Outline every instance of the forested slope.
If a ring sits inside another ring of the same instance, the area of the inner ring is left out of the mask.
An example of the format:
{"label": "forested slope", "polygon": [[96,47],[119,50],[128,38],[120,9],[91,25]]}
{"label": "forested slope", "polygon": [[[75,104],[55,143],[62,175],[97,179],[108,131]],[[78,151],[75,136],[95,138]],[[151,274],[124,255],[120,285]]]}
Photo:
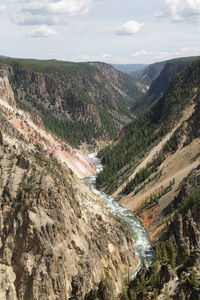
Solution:
{"label": "forested slope", "polygon": [[164,230],[156,243],[154,244],[155,254],[154,260],[149,269],[142,269],[135,280],[130,283],[120,300],[151,300],[158,299],[181,300],[200,300],[200,270],[199,266],[200,258],[200,221],[199,217],[200,209],[200,167],[199,167],[191,172],[189,176],[183,181],[179,192],[177,196],[174,200],[168,207],[162,220],[164,226]]}
{"label": "forested slope", "polygon": [[141,85],[130,76],[116,70],[109,65],[101,63],[75,63],[52,60],[50,61],[44,61],[24,59],[0,58],[1,68],[6,71],[15,94],[17,105],[22,109],[33,113],[35,111],[39,114],[46,128],[50,130],[73,145],[78,147],[83,141],[90,144],[98,140],[108,140],[114,137],[123,126],[132,119],[133,116],[129,109],[133,104],[139,100],[143,92]]}
{"label": "forested slope", "polygon": [[142,75],[139,79],[142,82],[149,85],[149,89],[145,96],[138,102],[133,104],[132,110],[138,114],[145,111],[151,106],[152,106],[161,98],[164,93],[169,87],[171,82],[175,77],[179,73],[184,70],[188,64],[198,59],[198,57],[185,57],[183,58],[178,58],[162,62],[159,62],[148,66],[144,71]]}
{"label": "forested slope", "polygon": [[[138,117],[124,128],[119,139],[112,145],[102,150],[99,154],[105,166],[103,172],[100,173],[98,177],[98,186],[111,193],[115,191],[119,185],[127,179],[139,162],[153,146],[157,144],[167,133],[169,133],[182,116],[184,109],[191,105],[199,102],[200,65],[200,59],[198,61],[190,65],[172,81],[169,88],[155,105],[147,112],[141,116]],[[141,178],[142,181],[145,178]]]}

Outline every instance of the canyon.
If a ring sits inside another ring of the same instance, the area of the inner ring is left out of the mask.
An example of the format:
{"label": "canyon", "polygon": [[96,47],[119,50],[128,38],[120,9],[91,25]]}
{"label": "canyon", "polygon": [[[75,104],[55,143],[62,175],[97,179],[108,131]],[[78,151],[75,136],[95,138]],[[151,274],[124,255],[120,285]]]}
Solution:
{"label": "canyon", "polygon": [[[1,206],[0,211],[0,299],[5,300],[30,300],[34,299],[47,300],[119,300],[137,300],[172,299],[197,300],[199,296],[199,252],[199,193],[200,113],[200,79],[200,63],[198,58],[189,58],[160,63],[147,67],[140,82],[104,63],[77,63],[0,58],[1,67],[0,74],[0,172],[1,176],[0,191]],[[87,155],[97,150],[99,154]],[[152,246],[155,254],[152,258]]]}
{"label": "canyon", "polygon": [[[200,224],[198,216],[200,195],[199,190],[200,142],[199,95],[200,79],[200,63],[198,57],[194,62],[189,65],[173,79],[170,85],[156,101],[154,105],[142,115],[125,127],[120,136],[113,144],[108,146],[98,153],[104,164],[104,169],[97,179],[98,187],[116,197],[121,205],[136,213],[147,230],[155,250],[155,257],[151,266],[140,271],[136,279],[131,282],[121,299],[140,299],[144,300],[163,299],[199,299],[200,292],[199,287],[200,272],[199,267],[200,251],[199,228]],[[154,80],[150,88],[157,82],[162,81],[163,75],[162,71],[159,78]]]}
{"label": "canyon", "polygon": [[1,273],[0,280],[1,284],[0,297],[5,300],[52,299],[68,299],[74,296],[83,299],[100,285],[105,278],[109,279],[117,296],[122,291],[125,278],[137,265],[133,251],[134,240],[127,227],[109,212],[104,203],[89,190],[79,179],[95,174],[95,169],[87,157],[51,133],[46,131],[39,117],[23,111],[17,107],[8,76],[5,72],[2,72],[0,84],[3,91],[1,94],[0,107],[1,132],[0,137],[0,163],[1,177],[0,196],[1,200],[0,249],[1,261],[0,265]]}

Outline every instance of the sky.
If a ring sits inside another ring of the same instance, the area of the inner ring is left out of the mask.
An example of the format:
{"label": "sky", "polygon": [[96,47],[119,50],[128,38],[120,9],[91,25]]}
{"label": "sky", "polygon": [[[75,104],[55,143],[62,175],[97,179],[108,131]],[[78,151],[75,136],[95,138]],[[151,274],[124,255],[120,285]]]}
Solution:
{"label": "sky", "polygon": [[46,59],[54,59],[72,61],[103,61],[109,63],[126,64],[151,63],[176,57],[193,56],[200,55],[200,0],[33,0],[0,0],[0,36],[1,40],[0,55],[15,57]]}

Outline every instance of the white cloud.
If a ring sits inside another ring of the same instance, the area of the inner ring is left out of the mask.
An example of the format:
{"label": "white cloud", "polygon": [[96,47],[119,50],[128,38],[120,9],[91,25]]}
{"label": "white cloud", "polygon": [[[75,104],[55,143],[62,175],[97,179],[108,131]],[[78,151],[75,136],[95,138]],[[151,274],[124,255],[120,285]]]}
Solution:
{"label": "white cloud", "polygon": [[131,57],[137,60],[137,62],[144,63],[149,63],[158,61],[162,61],[178,57],[196,56],[200,56],[200,48],[196,47],[190,47],[186,46],[176,51],[170,51],[172,52],[164,51],[154,51],[140,50],[135,52],[131,54]]}
{"label": "white cloud", "polygon": [[76,61],[82,61],[80,62],[89,61],[93,61],[98,62],[100,61],[103,62],[101,61],[105,62],[111,60],[109,59],[113,57],[112,56],[111,54],[101,53],[103,54],[93,55],[78,55]]}
{"label": "white cloud", "polygon": [[144,27],[144,23],[139,23],[133,20],[129,20],[129,21],[121,25],[116,29],[116,33],[119,35],[131,35],[136,33],[140,31],[142,27],[143,25]]}
{"label": "white cloud", "polygon": [[72,16],[77,15],[83,14],[88,12],[88,11],[91,7],[94,1],[90,0],[62,0],[48,5],[48,9],[50,13],[57,14],[65,14],[65,13]]}
{"label": "white cloud", "polygon": [[32,30],[28,33],[28,36],[35,37],[40,37],[45,38],[54,36],[58,34],[59,33],[55,30],[47,26],[40,26]]}
{"label": "white cloud", "polygon": [[165,2],[165,6],[163,10],[156,13],[156,16],[159,17],[170,17],[173,21],[177,22],[194,19],[196,17],[200,15],[200,0],[166,0]]}
{"label": "white cloud", "polygon": [[200,48],[196,47],[191,47],[185,46],[187,47],[182,48],[177,52],[174,53],[178,55],[181,56],[196,56],[200,55]]}
{"label": "white cloud", "polygon": [[83,14],[88,12],[95,0],[68,0],[50,1],[43,0],[39,1],[31,1],[21,6],[21,11],[27,12],[33,14],[42,14],[63,15],[74,16]]}
{"label": "white cloud", "polygon": [[15,24],[20,25],[55,25],[61,23],[61,19],[56,16],[40,15],[33,15],[29,13],[27,14],[21,14],[19,15],[15,14],[12,18],[12,20]]}
{"label": "white cloud", "polygon": [[13,2],[18,3],[18,9],[14,15],[11,19],[15,24],[20,25],[50,25],[65,24],[68,18],[73,17],[80,15],[86,14],[91,8],[94,3],[100,0],[43,0],[39,1],[27,0],[17,0]]}
{"label": "white cloud", "polygon": [[159,18],[161,18],[165,17],[165,15],[164,11],[159,11],[155,13],[155,16]]}
{"label": "white cloud", "polygon": [[156,58],[159,59],[163,58],[163,59],[168,56],[169,56],[170,53],[165,51],[152,51],[140,50],[138,51],[137,51],[131,54],[132,57],[145,57],[147,56],[152,58],[152,59]]}
{"label": "white cloud", "polygon": [[0,13],[6,13],[7,11],[7,6],[5,5],[0,5]]}
{"label": "white cloud", "polygon": [[200,56],[200,48],[196,47],[192,47],[186,46],[184,47],[174,51],[164,51],[148,50],[144,50],[144,49],[136,51],[129,55],[123,56],[114,55],[102,53],[103,54],[91,55],[79,55],[75,58],[72,60],[84,62],[87,61],[98,61],[110,63],[128,64],[133,63],[133,64],[140,63],[148,64],[160,61],[163,61],[175,58],[181,57],[196,56]]}

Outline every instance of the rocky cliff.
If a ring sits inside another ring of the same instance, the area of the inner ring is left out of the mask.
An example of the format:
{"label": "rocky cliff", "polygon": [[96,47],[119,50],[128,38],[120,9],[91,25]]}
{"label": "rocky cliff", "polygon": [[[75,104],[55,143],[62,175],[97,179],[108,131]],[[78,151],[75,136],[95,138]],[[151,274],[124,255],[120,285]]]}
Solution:
{"label": "rocky cliff", "polygon": [[162,233],[155,245],[155,257],[152,266],[148,269],[141,270],[136,280],[131,283],[127,291],[127,295],[128,299],[133,299],[152,300],[156,298],[160,300],[164,299],[183,300],[200,300],[200,218],[199,220],[200,206],[199,202],[200,192],[199,188],[200,180],[200,168],[198,167],[183,181],[180,190],[178,194],[165,212],[164,220],[160,220],[162,224]]}
{"label": "rocky cliff", "polygon": [[[115,143],[100,151],[99,155],[102,159],[105,166],[103,172],[98,175],[98,184],[107,191],[113,193],[121,198],[126,197],[124,204],[130,204],[129,208],[134,209],[138,206],[138,201],[142,198],[141,202],[145,202],[146,198],[151,197],[150,192],[159,194],[163,192],[158,188],[167,186],[174,177],[179,183],[183,173],[187,175],[191,168],[196,167],[198,163],[199,143],[198,117],[199,111],[199,87],[200,65],[199,60],[189,66],[179,75],[173,80],[169,88],[155,105],[150,110],[127,125],[123,130]],[[153,189],[152,187],[156,181],[157,186]],[[190,155],[186,156],[189,150]]]}
{"label": "rocky cliff", "polygon": [[94,290],[101,289],[103,283],[108,282],[112,285],[116,296],[122,291],[124,281],[131,270],[135,268],[135,262],[133,250],[133,240],[126,226],[108,212],[105,206],[78,178],[75,174],[82,177],[94,174],[93,168],[84,156],[74,150],[68,145],[48,132],[39,124],[33,123],[32,118],[29,112],[24,112],[15,107],[9,96],[13,94],[7,79],[4,79],[3,97],[0,101],[0,119],[1,123],[0,142],[0,172],[1,176],[0,193],[0,296],[1,300],[31,300],[36,299],[47,300],[86,299]]}
{"label": "rocky cliff", "polygon": [[134,103],[132,108],[134,112],[139,114],[155,104],[167,90],[169,88],[170,84],[176,76],[178,74],[186,68],[188,64],[198,59],[198,57],[188,57],[184,58],[179,58],[166,61],[153,64],[148,66],[144,71],[140,79],[144,83],[150,85],[146,96],[141,99],[138,103]]}
{"label": "rocky cliff", "polygon": [[156,62],[156,63],[149,65],[145,68],[143,72],[139,78],[141,82],[143,82],[145,84],[150,86],[153,81],[159,76],[165,65],[165,62]]}
{"label": "rocky cliff", "polygon": [[199,300],[200,290],[200,271],[199,267],[200,253],[199,243],[200,231],[199,211],[200,199],[200,162],[199,158],[200,152],[200,113],[200,59],[190,65],[172,81],[169,88],[155,105],[145,114],[141,116],[125,127],[120,137],[114,144],[102,150],[99,154],[105,164],[103,172],[99,174],[99,185],[117,196],[121,204],[137,213],[149,233],[151,240],[154,244],[155,252],[155,260],[150,268],[142,270],[134,281],[128,287],[121,299],[152,300],[156,299],[163,300],[170,299]]}
{"label": "rocky cliff", "polygon": [[144,90],[139,83],[128,75],[118,71],[109,65],[101,63],[73,63],[54,61],[44,61],[11,59],[1,58],[0,61],[3,69],[9,69],[9,81],[12,86],[18,106],[22,109],[30,111],[36,110],[42,119],[46,128],[52,131],[72,144],[78,146],[83,142],[92,143],[96,140],[107,140],[113,138],[122,126],[131,120],[133,116],[129,109],[133,103],[138,101],[144,92]]}
{"label": "rocky cliff", "polygon": [[0,69],[0,98],[4,101],[11,105],[11,106],[15,106],[16,104],[13,91],[11,86],[9,80],[10,71],[8,67],[5,67]]}

